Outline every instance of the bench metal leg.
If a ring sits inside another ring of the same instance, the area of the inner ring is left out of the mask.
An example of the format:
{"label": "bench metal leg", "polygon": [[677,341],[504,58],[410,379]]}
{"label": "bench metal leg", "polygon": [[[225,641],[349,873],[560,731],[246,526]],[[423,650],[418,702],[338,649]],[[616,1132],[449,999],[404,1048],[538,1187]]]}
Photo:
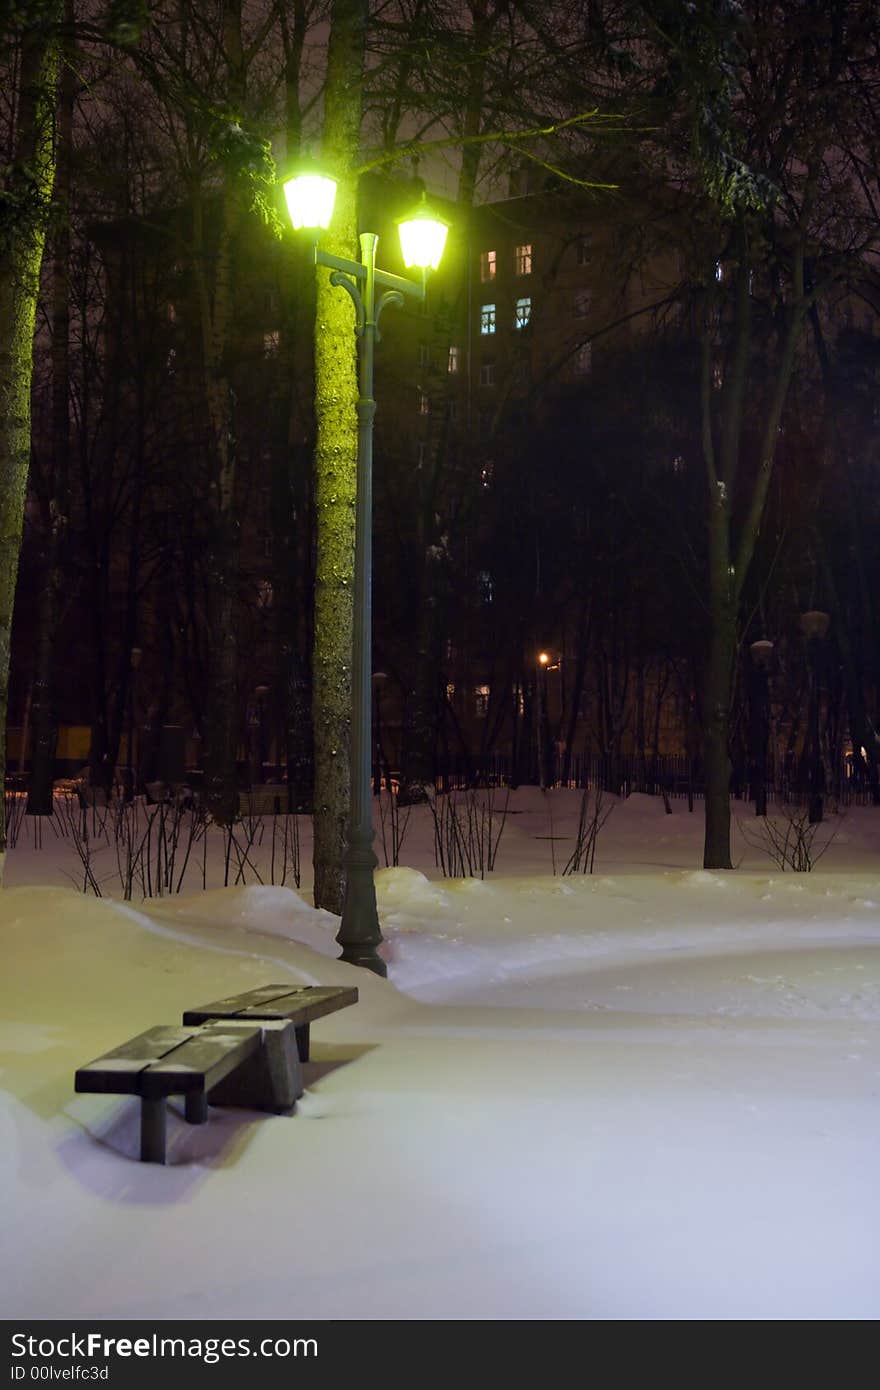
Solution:
{"label": "bench metal leg", "polygon": [[310,1038],[310,1026],[309,1023],[295,1027],[295,1032],[297,1047],[300,1062],[305,1062],[309,1061]]}
{"label": "bench metal leg", "polygon": [[141,1098],[141,1161],[165,1164],[166,1156],[166,1102],[164,1098],[154,1099]]}
{"label": "bench metal leg", "polygon": [[185,1118],[188,1123],[197,1125],[206,1123],[208,1118],[208,1104],[206,1091],[200,1091],[190,1092],[185,1095]]}

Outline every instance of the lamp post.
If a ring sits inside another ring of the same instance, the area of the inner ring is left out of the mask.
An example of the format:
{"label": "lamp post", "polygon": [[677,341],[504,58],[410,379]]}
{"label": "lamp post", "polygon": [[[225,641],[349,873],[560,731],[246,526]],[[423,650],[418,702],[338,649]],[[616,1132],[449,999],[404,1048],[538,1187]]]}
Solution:
{"label": "lamp post", "polygon": [[774,648],[773,641],[761,639],[750,644],[752,687],[750,704],[752,747],[751,790],[755,805],[755,816],[767,816],[767,750],[769,715],[769,670]]}
{"label": "lamp post", "polygon": [[128,738],[127,757],[129,768],[130,795],[126,794],[125,800],[129,800],[136,796],[138,791],[138,778],[137,763],[135,757],[136,715],[136,687],[137,675],[141,662],[143,653],[141,647],[133,646],[129,653],[130,665],[128,730]]}
{"label": "lamp post", "polygon": [[374,762],[372,779],[374,795],[378,797],[381,793],[382,779],[382,731],[381,708],[381,695],[383,687],[387,679],[387,674],[383,671],[372,672],[373,707],[375,716],[373,736]]}
{"label": "lamp post", "polygon": [[820,610],[810,610],[801,615],[800,622],[801,629],[806,639],[809,677],[808,758],[808,819],[810,824],[822,823],[825,786],[824,766],[821,755],[819,723],[821,646],[827,634],[830,622],[829,614]]}
{"label": "lamp post", "polygon": [[404,266],[422,271],[418,282],[376,268],[377,233],[361,233],[359,262],[323,252],[318,245],[319,233],[330,225],[336,188],[335,181],[312,168],[295,174],[283,184],[293,228],[312,235],[314,264],[331,269],[330,283],[348,292],[355,308],[358,349],[358,456],[355,531],[355,563],[351,731],[351,805],[345,854],[346,886],[341,926],[336,939],[342,948],[339,958],[385,976],[388,970],[376,951],[382,940],[375,897],[372,809],[370,792],[371,738],[372,443],[376,404],[373,395],[374,353],[382,311],[391,304],[401,308],[406,297],[424,301],[427,271],[438,267],[449,226],[423,201],[413,214],[398,223]]}
{"label": "lamp post", "polygon": [[544,791],[547,786],[547,727],[548,671],[551,658],[547,651],[541,650],[537,656],[536,702],[537,706],[536,734],[539,787]]}

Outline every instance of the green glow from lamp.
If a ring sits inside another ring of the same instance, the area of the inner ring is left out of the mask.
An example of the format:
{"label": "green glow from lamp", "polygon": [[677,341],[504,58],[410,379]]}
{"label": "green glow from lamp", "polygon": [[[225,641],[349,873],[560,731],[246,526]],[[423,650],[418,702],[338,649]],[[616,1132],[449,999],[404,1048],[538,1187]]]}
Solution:
{"label": "green glow from lamp", "polygon": [[414,212],[397,221],[404,264],[407,269],[436,270],[440,263],[446,242],[449,224],[430,207],[424,197]]}
{"label": "green glow from lamp", "polygon": [[336,180],[311,167],[299,170],[283,183],[283,188],[292,225],[295,231],[304,230],[316,233],[328,228],[332,216],[337,186]]}

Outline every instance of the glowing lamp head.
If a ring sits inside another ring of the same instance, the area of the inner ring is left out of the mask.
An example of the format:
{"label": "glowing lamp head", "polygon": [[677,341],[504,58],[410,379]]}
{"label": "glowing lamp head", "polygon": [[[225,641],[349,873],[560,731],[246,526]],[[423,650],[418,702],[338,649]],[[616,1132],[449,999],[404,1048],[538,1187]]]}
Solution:
{"label": "glowing lamp head", "polygon": [[398,227],[404,264],[407,269],[415,268],[425,270],[438,268],[445,246],[448,230],[448,223],[430,208],[423,195],[422,201],[413,213],[399,220]]}
{"label": "glowing lamp head", "polygon": [[550,661],[550,655],[545,651],[541,651],[538,655],[538,660],[541,665],[545,667],[549,665]]}
{"label": "glowing lamp head", "polygon": [[329,227],[334,205],[337,185],[335,180],[311,167],[295,173],[282,184],[293,229],[318,232]]}

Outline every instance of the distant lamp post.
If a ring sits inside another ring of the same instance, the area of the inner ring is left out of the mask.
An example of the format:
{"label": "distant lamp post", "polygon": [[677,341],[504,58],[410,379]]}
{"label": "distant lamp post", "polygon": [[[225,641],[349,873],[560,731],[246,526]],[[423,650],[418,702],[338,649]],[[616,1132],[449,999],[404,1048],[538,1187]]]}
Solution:
{"label": "distant lamp post", "polygon": [[548,698],[549,694],[548,671],[553,667],[553,655],[544,649],[537,653],[537,665],[538,669],[536,682],[537,718],[536,732],[539,788],[546,789],[548,784],[549,744],[548,719]]}
{"label": "distant lamp post", "polygon": [[381,700],[382,690],[387,680],[387,673],[383,671],[372,672],[373,705],[374,713],[374,732],[373,743],[374,753],[373,776],[373,791],[376,796],[380,795],[382,783],[382,729]]}
{"label": "distant lamp post", "polygon": [[750,705],[752,745],[751,790],[755,806],[755,816],[765,817],[767,813],[767,750],[769,727],[769,673],[775,644],[765,638],[750,643],[751,669],[751,696]]}
{"label": "distant lamp post", "polygon": [[129,696],[128,733],[128,746],[127,751],[128,757],[130,784],[130,797],[126,796],[126,800],[132,798],[138,793],[138,761],[135,756],[136,722],[136,689],[137,673],[142,661],[143,651],[139,646],[133,646],[130,650],[129,658],[130,666]]}
{"label": "distant lamp post", "polygon": [[248,749],[249,771],[249,782],[251,787],[264,782],[263,769],[265,758],[265,698],[269,691],[269,686],[259,685],[254,688],[253,696],[248,713],[248,726],[249,744]]}
{"label": "distant lamp post", "polygon": [[801,614],[800,627],[806,639],[809,683],[809,705],[806,755],[808,763],[808,818],[810,825],[822,822],[825,785],[824,763],[822,759],[819,722],[822,645],[829,629],[830,617],[828,613],[820,610],[811,610]]}
{"label": "distant lamp post", "polygon": [[360,234],[360,261],[353,261],[322,251],[318,245],[319,233],[330,225],[336,182],[312,166],[300,171],[284,182],[284,192],[293,227],[312,235],[314,264],[331,269],[330,283],[345,290],[354,302],[359,350],[358,455],[355,542],[355,567],[351,738],[352,792],[347,847],[345,853],[346,887],[341,926],[336,939],[342,948],[341,959],[385,976],[388,969],[376,951],[382,940],[376,905],[374,870],[378,862],[372,848],[373,832],[370,790],[371,756],[371,613],[372,554],[372,437],[376,405],[373,394],[374,350],[381,314],[388,305],[402,307],[405,297],[424,302],[427,272],[440,264],[449,224],[430,209],[425,199],[411,215],[397,222],[405,267],[422,272],[417,282],[376,268],[377,233]]}

